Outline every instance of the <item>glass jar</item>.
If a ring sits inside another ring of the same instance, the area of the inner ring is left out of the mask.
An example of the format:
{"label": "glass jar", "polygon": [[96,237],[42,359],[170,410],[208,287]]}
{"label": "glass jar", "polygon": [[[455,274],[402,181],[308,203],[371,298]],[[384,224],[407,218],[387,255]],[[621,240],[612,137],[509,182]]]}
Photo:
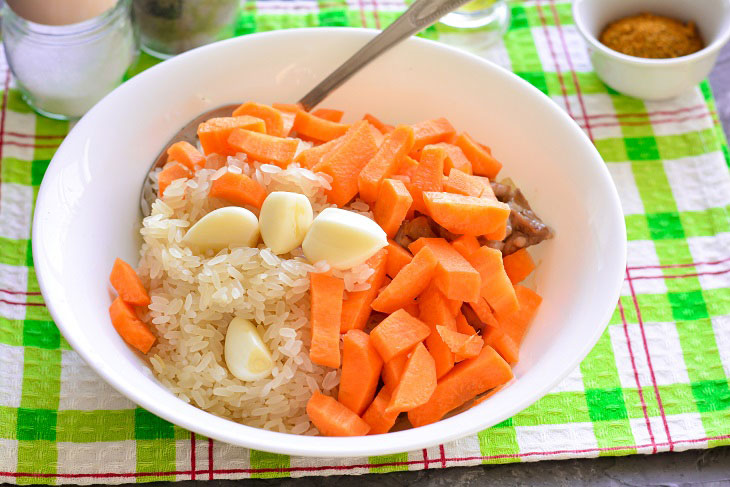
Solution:
{"label": "glass jar", "polygon": [[114,7],[92,19],[68,25],[48,25],[31,22],[16,15],[7,4],[3,6],[2,21],[3,43],[8,64],[27,103],[40,114],[53,118],[64,119],[74,119],[81,116],[103,97],[121,83],[127,70],[135,61],[139,51],[138,35],[131,17],[131,0],[119,0]]}
{"label": "glass jar", "polygon": [[451,27],[460,28],[478,28],[488,36],[486,43],[493,43],[500,39],[507,29],[510,22],[510,9],[506,0],[473,0],[458,9],[445,15],[441,20],[442,23]]}
{"label": "glass jar", "polygon": [[156,57],[166,58],[203,45],[234,36],[236,23],[241,0],[134,0],[134,12],[141,31],[143,49]]}

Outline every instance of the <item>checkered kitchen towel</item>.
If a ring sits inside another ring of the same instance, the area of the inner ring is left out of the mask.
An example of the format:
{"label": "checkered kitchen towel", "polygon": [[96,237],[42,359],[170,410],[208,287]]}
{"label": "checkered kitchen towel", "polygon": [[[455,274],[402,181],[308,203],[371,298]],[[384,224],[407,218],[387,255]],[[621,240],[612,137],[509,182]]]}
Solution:
{"label": "checkered kitchen towel", "polygon": [[[1,58],[0,80],[4,80],[0,118],[1,189],[0,194],[0,483],[120,483],[141,481],[354,474],[547,459],[647,453],[730,444],[730,244],[728,151],[707,82],[672,101],[652,104],[616,94],[597,79],[571,18],[569,2],[544,0],[512,3],[512,23],[503,43],[487,48],[481,45],[483,34],[434,28],[426,34],[504,65],[546,93],[576,120],[600,150],[619,190],[628,229],[628,265],[622,295],[608,328],[589,356],[559,387],[520,414],[481,433],[426,450],[376,457],[336,459],[290,457],[234,447],[192,434],[136,407],[96,376],[60,336],[40,296],[31,256],[30,231],[34,197],[50,159],[69,128],[67,124],[36,116],[21,99]],[[238,25],[239,33],[303,26],[336,25],[383,27],[404,8],[400,0],[245,1]]]}

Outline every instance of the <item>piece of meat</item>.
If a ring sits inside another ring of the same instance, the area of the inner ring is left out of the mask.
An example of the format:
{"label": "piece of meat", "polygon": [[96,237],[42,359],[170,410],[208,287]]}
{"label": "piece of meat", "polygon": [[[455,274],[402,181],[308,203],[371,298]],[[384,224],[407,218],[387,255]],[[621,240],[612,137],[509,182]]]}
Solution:
{"label": "piece of meat", "polygon": [[397,233],[394,239],[398,244],[407,249],[409,245],[416,240],[423,237],[428,238],[434,238],[438,236],[433,230],[429,220],[431,220],[429,217],[422,215],[410,220],[404,221]]}
{"label": "piece of meat", "polygon": [[495,248],[499,248],[505,256],[524,248],[537,244],[554,236],[553,231],[534,213],[527,200],[522,193],[511,180],[507,179],[500,182],[491,182],[492,188],[498,200],[508,204],[511,210],[508,225],[507,236],[501,245],[493,241],[483,241],[482,244]]}

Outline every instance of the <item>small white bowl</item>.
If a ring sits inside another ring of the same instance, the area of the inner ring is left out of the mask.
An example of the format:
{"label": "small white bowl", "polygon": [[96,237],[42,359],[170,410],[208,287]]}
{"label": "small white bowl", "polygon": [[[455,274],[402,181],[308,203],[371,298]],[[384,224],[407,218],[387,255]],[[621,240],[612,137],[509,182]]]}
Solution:
{"label": "small white bowl", "polygon": [[331,95],[323,105],[344,110],[352,121],[368,111],[392,123],[411,123],[431,117],[446,116],[458,128],[489,144],[504,166],[502,177],[513,177],[538,214],[555,229],[556,237],[531,251],[539,264],[533,282],[545,300],[522,345],[520,362],[514,369],[516,380],[479,406],[439,422],[423,427],[381,435],[351,438],[331,438],[284,434],[250,427],[214,416],[177,398],[153,377],[147,362],[123,342],[110,323],[108,276],[116,256],[135,264],[139,255],[139,190],[151,161],[181,126],[208,109],[244,100],[294,102],[378,32],[372,30],[332,28],[289,30],[249,35],[199,48],[157,65],[118,87],[80,120],[55,154],[40,188],[33,227],[33,254],[40,286],[51,314],[69,343],[104,380],[142,407],[182,427],[225,442],[273,452],[327,457],[374,455],[420,449],[474,433],[514,415],[544,395],[579,364],[600,337],[616,305],[625,270],[626,232],[618,195],[603,160],[581,129],[558,105],[522,79],[477,57],[445,45],[413,38],[385,54]]}
{"label": "small white bowl", "polygon": [[[676,97],[706,78],[714,65],[720,49],[730,38],[730,0],[575,0],[572,9],[577,28],[589,45],[592,63],[599,77],[609,86],[619,92],[635,97],[650,100],[661,100]],[[665,59],[646,59],[622,54],[603,45],[598,39],[604,28],[612,21],[642,12],[646,12],[675,18],[681,21],[695,21],[706,47],[697,52],[683,57]]]}

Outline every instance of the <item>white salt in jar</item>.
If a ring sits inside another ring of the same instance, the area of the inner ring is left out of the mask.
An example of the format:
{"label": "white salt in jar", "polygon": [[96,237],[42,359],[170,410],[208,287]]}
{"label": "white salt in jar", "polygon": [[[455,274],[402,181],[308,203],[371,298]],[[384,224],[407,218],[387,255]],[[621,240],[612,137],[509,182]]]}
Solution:
{"label": "white salt in jar", "polygon": [[109,92],[122,82],[126,72],[136,59],[139,51],[138,34],[132,22],[130,0],[120,0],[112,8],[93,18],[68,25],[49,25],[36,23],[20,17],[7,4],[3,8],[2,20],[3,42],[8,63],[25,100],[39,113],[53,118],[72,119],[80,117]]}

